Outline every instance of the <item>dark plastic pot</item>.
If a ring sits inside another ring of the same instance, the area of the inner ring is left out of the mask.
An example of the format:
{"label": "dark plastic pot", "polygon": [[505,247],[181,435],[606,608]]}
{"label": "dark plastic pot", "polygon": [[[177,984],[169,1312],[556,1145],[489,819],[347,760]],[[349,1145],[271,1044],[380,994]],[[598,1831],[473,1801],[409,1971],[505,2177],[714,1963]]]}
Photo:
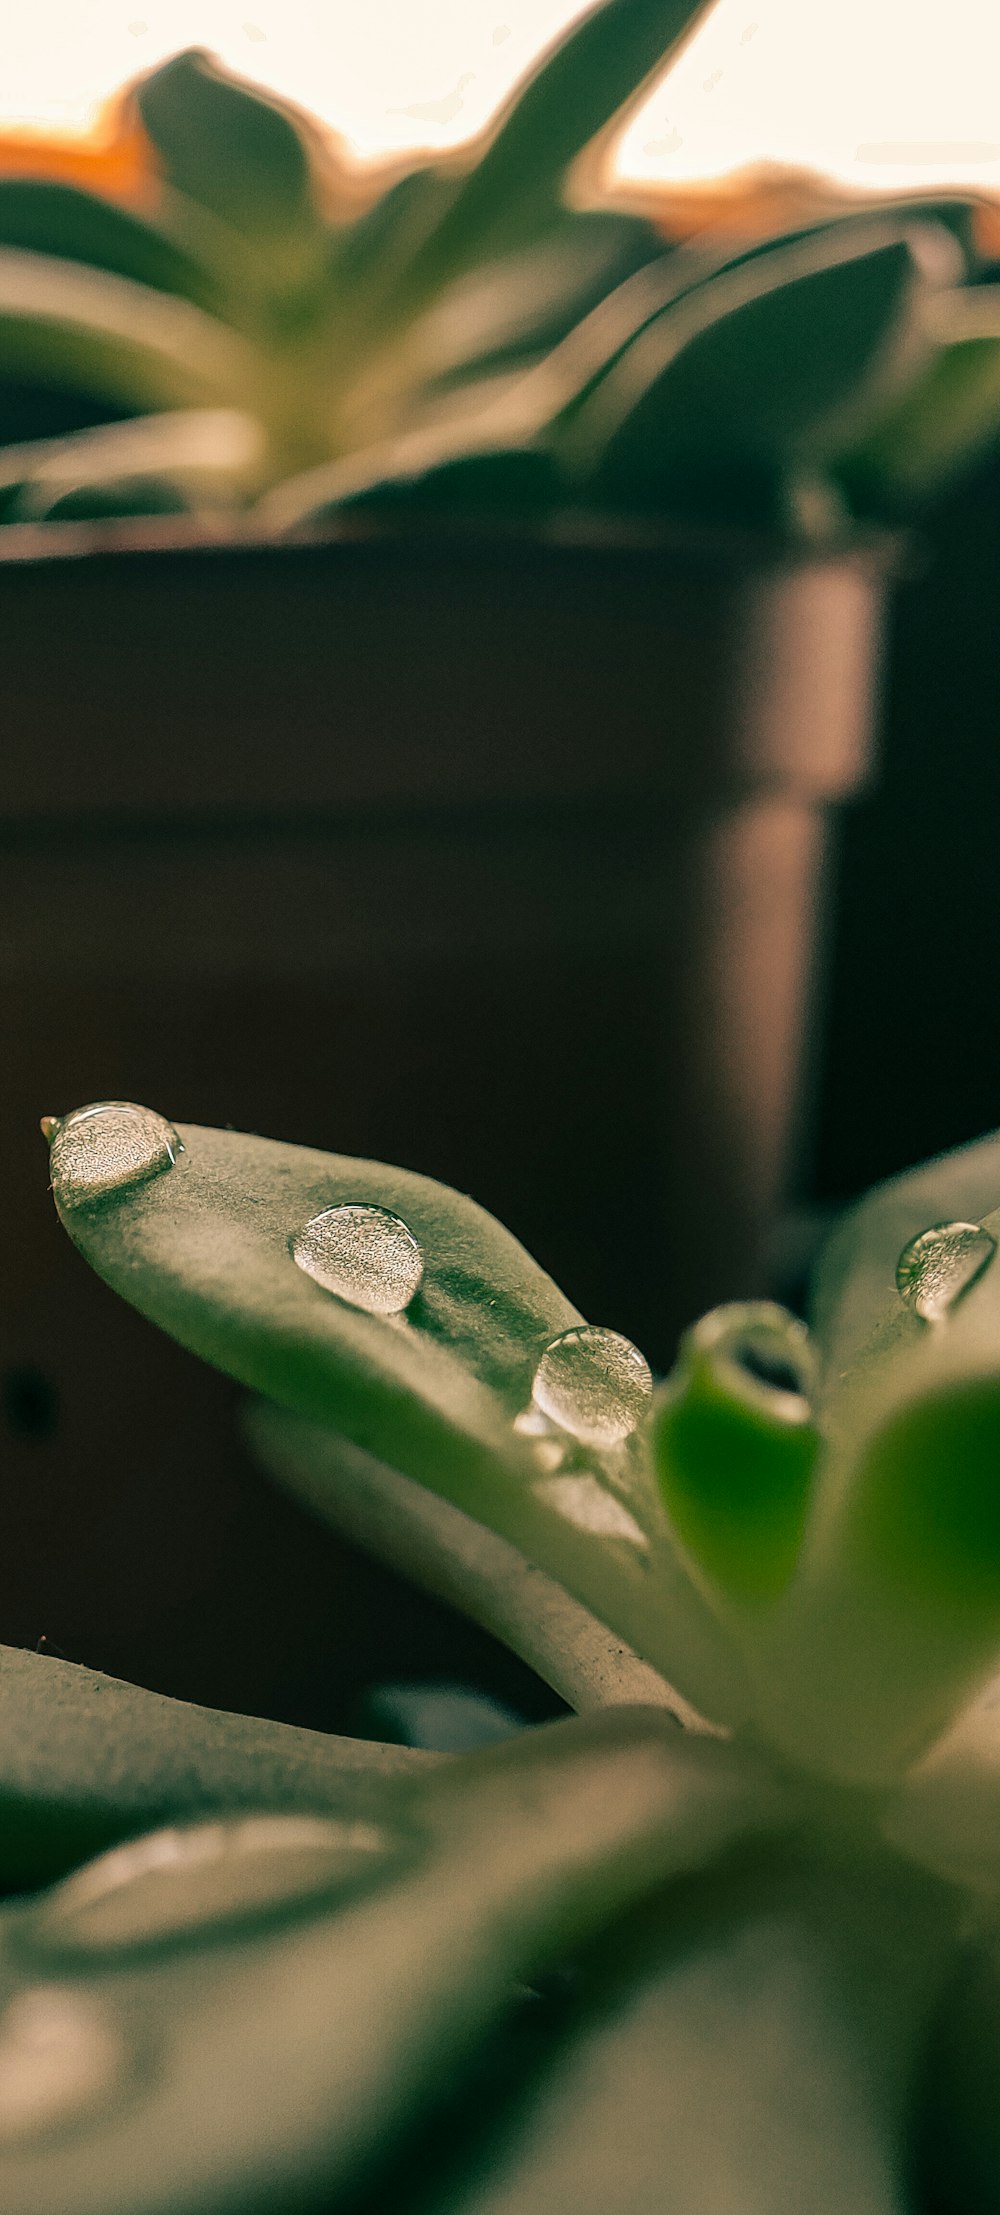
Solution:
{"label": "dark plastic pot", "polygon": [[[165,544],[163,530],[7,532],[0,593],[6,727],[0,769],[0,935],[5,1021],[3,1339],[10,1439],[3,1543],[8,1637],[46,1634],[81,1657],[154,1673],[167,1619],[216,1591],[239,1494],[221,1391],[93,1286],[50,1220],[37,1118],[100,1096],[140,1098],[185,1121],[223,1122],[416,1167],[474,1192],[537,1252],[589,1315],[629,1331],[663,1367],[678,1327],[714,1300],[754,1289],[790,1150],[830,813],[862,780],[868,760],[885,550],[799,560],[738,542],[356,536],[307,546]],[[29,1597],[42,1559],[53,1609]]]}

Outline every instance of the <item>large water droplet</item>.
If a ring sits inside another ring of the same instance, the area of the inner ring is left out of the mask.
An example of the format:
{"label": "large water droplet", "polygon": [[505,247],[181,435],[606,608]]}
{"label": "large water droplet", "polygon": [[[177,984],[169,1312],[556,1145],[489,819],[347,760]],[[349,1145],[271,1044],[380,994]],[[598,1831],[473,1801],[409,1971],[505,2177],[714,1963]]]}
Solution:
{"label": "large water droplet", "polygon": [[109,1101],[92,1104],[58,1120],[44,1119],[51,1127],[50,1165],[54,1189],[62,1205],[74,1205],[90,1201],[153,1177],[171,1168],[183,1148],[176,1132],[163,1117],[142,1106],[124,1101]]}
{"label": "large water droplet", "polygon": [[0,2145],[12,2143],[68,2125],[86,2115],[120,2085],[126,2067],[123,2042],[102,2008],[80,1991],[46,1984],[23,1992],[12,1998],[0,2020]]}
{"label": "large water droplet", "polygon": [[997,1251],[997,1241],[983,1227],[961,1221],[928,1227],[904,1247],[897,1263],[896,1282],[901,1298],[928,1322],[942,1321],[983,1272]]}
{"label": "large water droplet", "polygon": [[314,1216],[290,1243],[293,1256],[299,1267],[325,1289],[354,1306],[374,1314],[399,1314],[409,1305],[419,1288],[424,1270],[420,1246],[405,1223],[390,1211],[365,1202],[336,1205]]}
{"label": "large water droplet", "polygon": [[163,1830],[107,1853],[54,1888],[22,1927],[29,1946],[62,1955],[133,1951],[179,1941],[213,1930],[294,1911],[374,1870],[396,1845],[391,1835],[369,1823],[332,1818],[276,1815],[250,1817]]}
{"label": "large water droplet", "polygon": [[640,1424],[652,1392],[652,1376],[645,1358],[633,1344],[618,1333],[595,1326],[578,1325],[560,1334],[547,1345],[536,1370],[532,1388],[534,1404],[562,1429],[588,1445],[610,1448],[626,1439]]}

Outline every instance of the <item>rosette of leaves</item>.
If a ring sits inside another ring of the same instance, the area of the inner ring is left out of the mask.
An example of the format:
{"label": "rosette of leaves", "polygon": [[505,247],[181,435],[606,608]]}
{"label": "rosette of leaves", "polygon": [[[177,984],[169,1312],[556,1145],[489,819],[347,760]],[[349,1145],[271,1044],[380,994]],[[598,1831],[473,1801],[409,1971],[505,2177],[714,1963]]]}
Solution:
{"label": "rosette of leaves", "polygon": [[255,1390],[247,1424],[263,1461],[321,1515],[490,1626],[558,1690],[577,1714],[459,1758],[385,1749],[187,1709],[37,1656],[3,1658],[7,1726],[0,1786],[11,1883],[65,1872],[49,1890],[9,1901],[0,1924],[0,2186],[9,2215],[228,2215],[285,2208],[448,2215],[749,2215],[791,2205],[830,2215],[986,2214],[1000,2197],[996,2080],[1000,2059],[1000,1516],[996,1480],[1000,1403],[1000,1137],[880,1189],[839,1227],[820,1265],[812,1330],[769,1302],[726,1306],[693,1326],[663,1384],[619,1333],[587,1323],[510,1235],[470,1200],[410,1172],[169,1121],[129,1102],[103,1102],[47,1123],[55,1204],[86,1260],[148,1318]]}
{"label": "rosette of leaves", "polygon": [[[7,393],[8,451],[0,456],[0,516],[13,520],[190,510],[264,533],[308,530],[346,514],[537,521],[569,507],[756,527],[794,538],[834,538],[903,515],[993,437],[1000,417],[1000,321],[991,289],[979,284],[968,206],[960,198],[864,205],[749,248],[712,235],[669,250],[653,223],[602,193],[597,153],[698,24],[706,0],[597,0],[543,56],[472,150],[393,174],[368,201],[335,140],[277,97],[234,79],[200,49],[181,53],[128,90],[123,119],[151,148],[144,192],[117,203],[65,182],[13,176],[0,180],[0,433]],[[43,441],[22,436],[25,391],[61,397],[82,430]]]}

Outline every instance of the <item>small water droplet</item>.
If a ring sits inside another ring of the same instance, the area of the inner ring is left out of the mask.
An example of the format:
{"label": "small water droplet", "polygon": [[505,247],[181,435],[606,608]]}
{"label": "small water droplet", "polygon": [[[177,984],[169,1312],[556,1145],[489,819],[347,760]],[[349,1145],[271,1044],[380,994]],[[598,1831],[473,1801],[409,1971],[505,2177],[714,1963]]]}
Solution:
{"label": "small water droplet", "polygon": [[423,1272],[421,1248],[406,1224],[391,1211],[366,1203],[339,1204],[314,1216],[290,1243],[296,1264],[322,1287],[352,1305],[374,1314],[395,1315],[405,1310],[419,1289]]}
{"label": "small water droplet", "polygon": [[0,2020],[0,2145],[10,2144],[66,2125],[91,2112],[94,2106],[120,2085],[126,2066],[122,2041],[102,2008],[80,1991],[47,1985],[23,1991],[10,2001]]}
{"label": "small water droplet", "polygon": [[652,1375],[643,1355],[632,1343],[615,1331],[581,1324],[562,1333],[548,1344],[536,1369],[532,1389],[534,1404],[562,1429],[590,1446],[609,1447],[619,1444],[635,1430],[642,1419],[652,1392]]}
{"label": "small water droplet", "polygon": [[175,1130],[162,1116],[138,1104],[120,1101],[94,1103],[55,1121],[50,1134],[50,1165],[54,1189],[62,1205],[79,1205],[156,1176],[172,1167],[183,1148]]}
{"label": "small water droplet", "polygon": [[621,1539],[646,1551],[648,1542],[641,1527],[625,1506],[590,1473],[544,1478],[534,1486],[536,1496],[577,1528],[593,1535]]}
{"label": "small water droplet", "polygon": [[902,1299],[928,1322],[943,1320],[984,1271],[996,1252],[996,1240],[980,1226],[961,1221],[931,1226],[907,1243],[899,1257],[896,1270],[896,1285]]}
{"label": "small water droplet", "polygon": [[32,1949],[69,1955],[131,1952],[294,1910],[343,1887],[392,1852],[395,1841],[375,1824],[333,1818],[277,1815],[235,1819],[164,1830],[108,1852],[52,1889],[26,1922],[23,1933]]}

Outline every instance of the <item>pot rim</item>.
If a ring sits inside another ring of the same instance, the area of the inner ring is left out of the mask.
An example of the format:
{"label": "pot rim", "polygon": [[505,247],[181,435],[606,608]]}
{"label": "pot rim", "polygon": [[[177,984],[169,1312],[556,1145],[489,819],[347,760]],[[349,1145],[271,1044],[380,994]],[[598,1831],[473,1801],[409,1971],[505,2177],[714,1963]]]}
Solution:
{"label": "pot rim", "polygon": [[98,561],[114,568],[180,557],[210,564],[235,557],[251,565],[279,555],[294,563],[319,555],[335,566],[354,557],[391,556],[445,562],[456,557],[489,567],[509,560],[603,562],[662,569],[665,574],[682,569],[739,575],[821,569],[855,570],[880,581],[903,573],[912,558],[912,541],[903,532],[872,528],[809,544],[761,531],[671,519],[613,516],[587,509],[568,509],[532,526],[485,517],[466,520],[350,515],[278,534],[247,517],[170,516],[109,518],[0,524],[0,573]]}

